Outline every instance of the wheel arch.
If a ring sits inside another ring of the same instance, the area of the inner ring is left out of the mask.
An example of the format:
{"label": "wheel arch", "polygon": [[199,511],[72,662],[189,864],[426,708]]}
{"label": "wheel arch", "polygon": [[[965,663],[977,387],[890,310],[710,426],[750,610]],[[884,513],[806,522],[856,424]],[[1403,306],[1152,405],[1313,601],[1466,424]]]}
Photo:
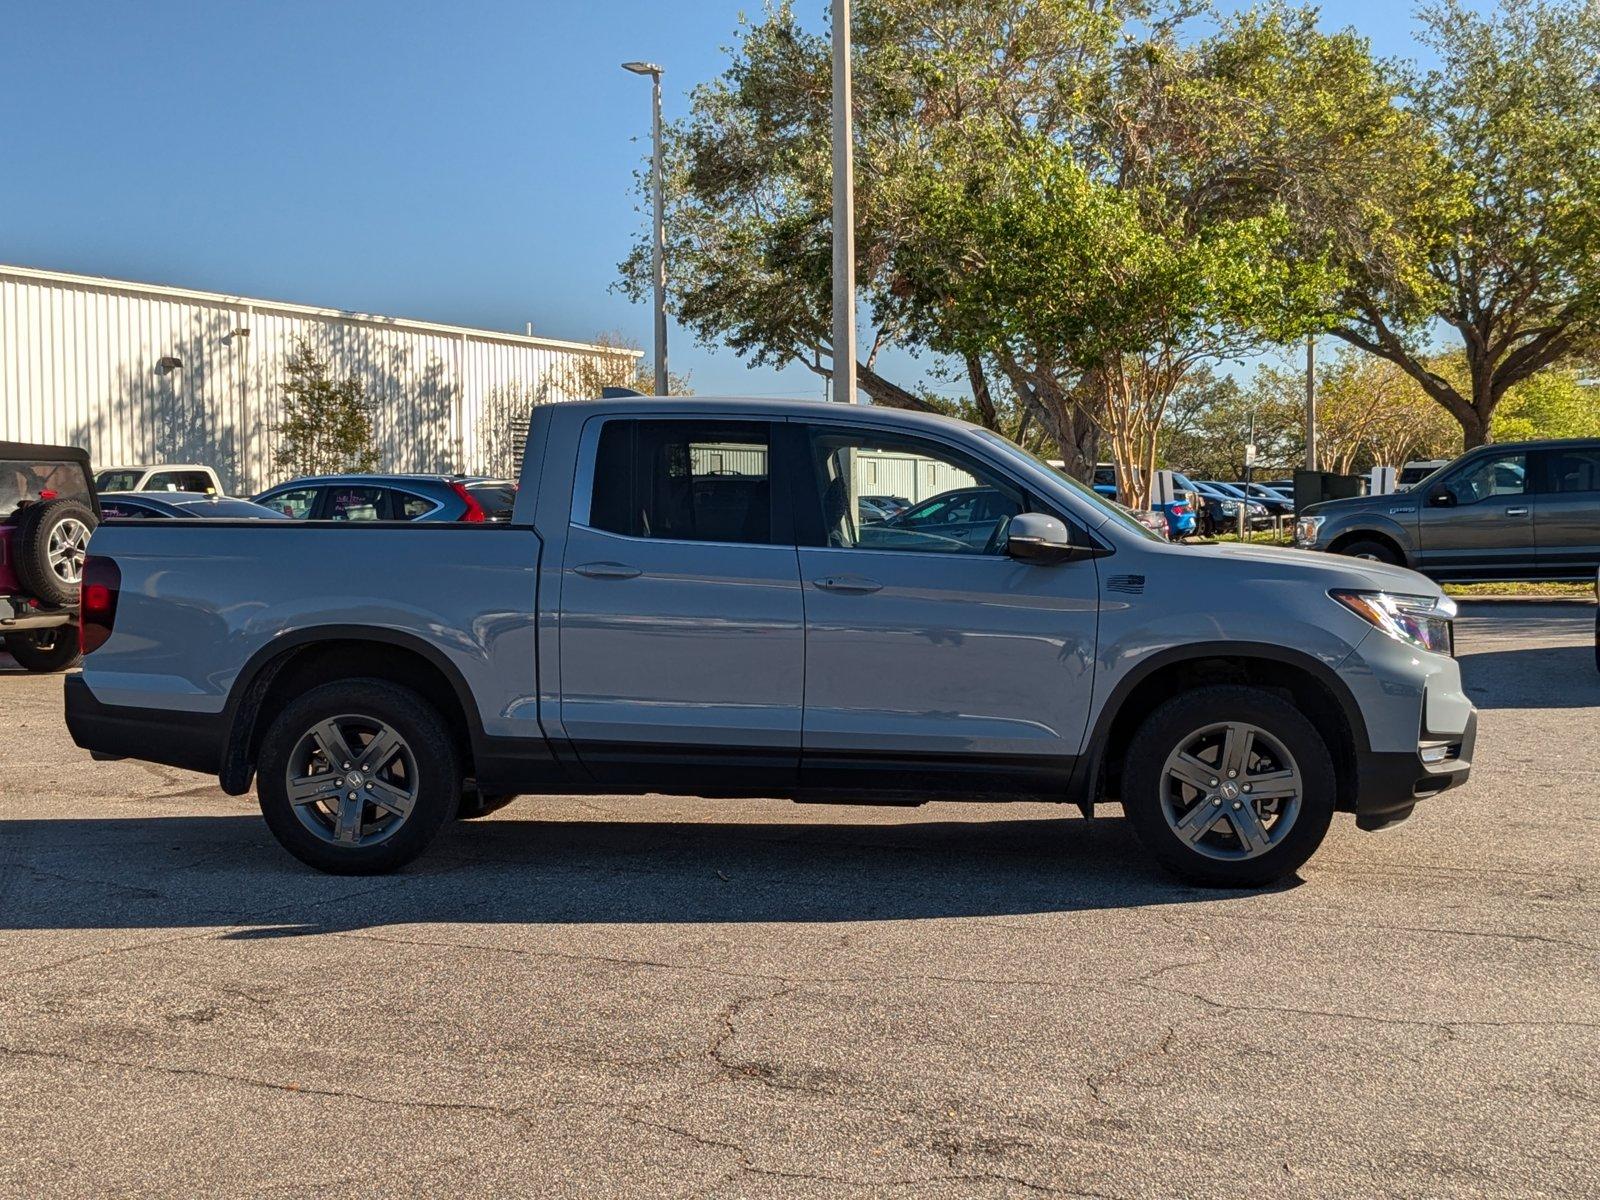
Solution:
{"label": "wheel arch", "polygon": [[1374,541],[1389,546],[1394,552],[1400,565],[1411,566],[1413,559],[1402,540],[1392,532],[1382,527],[1361,527],[1338,534],[1328,545],[1328,553],[1343,553],[1345,547],[1360,541]]}
{"label": "wheel arch", "polygon": [[378,678],[411,689],[436,708],[450,730],[461,757],[465,775],[472,776],[485,736],[469,687],[459,670],[440,650],[414,635],[371,627],[334,625],[309,628],[278,638],[252,656],[238,675],[227,702],[227,735],[219,777],[224,792],[240,795],[250,788],[260,744],[269,723],[265,715],[278,711],[286,700],[315,684],[353,677]]}
{"label": "wheel arch", "polygon": [[1119,682],[1102,707],[1083,759],[1086,776],[1081,780],[1082,794],[1091,800],[1117,797],[1124,755],[1142,720],[1162,701],[1185,690],[1220,683],[1237,683],[1287,694],[1325,735],[1338,777],[1338,809],[1344,812],[1354,810],[1361,754],[1370,744],[1360,707],[1346,685],[1329,666],[1303,652],[1269,644],[1221,641],[1177,647],[1148,658]]}

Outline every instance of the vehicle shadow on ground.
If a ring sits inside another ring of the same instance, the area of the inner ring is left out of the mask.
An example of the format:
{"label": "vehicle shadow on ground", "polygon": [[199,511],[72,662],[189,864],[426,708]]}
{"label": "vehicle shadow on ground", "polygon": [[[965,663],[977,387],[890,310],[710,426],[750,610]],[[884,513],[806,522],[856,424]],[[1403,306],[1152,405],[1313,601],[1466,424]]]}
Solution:
{"label": "vehicle shadow on ground", "polygon": [[1600,678],[1593,645],[1558,645],[1470,653],[1460,659],[1464,689],[1479,709],[1569,709],[1600,708]]}
{"label": "vehicle shadow on ground", "polygon": [[1177,904],[1246,894],[1188,887],[1159,872],[1136,844],[1121,817],[873,824],[525,820],[538,801],[526,800],[486,821],[455,823],[416,865],[391,877],[361,878],[322,876],[287,857],[254,815],[0,822],[0,930],[100,928],[229,928],[233,937],[292,936],[411,923],[514,923],[523,924],[873,921],[1026,914]]}

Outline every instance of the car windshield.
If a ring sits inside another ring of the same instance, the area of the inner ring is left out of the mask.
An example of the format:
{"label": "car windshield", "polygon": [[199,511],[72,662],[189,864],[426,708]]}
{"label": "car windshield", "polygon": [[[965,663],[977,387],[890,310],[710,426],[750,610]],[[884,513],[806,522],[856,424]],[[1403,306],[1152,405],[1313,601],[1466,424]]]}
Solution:
{"label": "car windshield", "polygon": [[0,520],[9,517],[23,501],[60,498],[88,499],[84,472],[75,462],[55,460],[0,460]]}
{"label": "car windshield", "polygon": [[131,491],[135,489],[143,473],[143,470],[107,470],[101,472],[95,477],[94,484],[96,491],[101,493]]}
{"label": "car windshield", "polygon": [[1009,457],[1021,460],[1045,471],[1071,489],[1075,495],[1097,510],[1106,514],[1121,527],[1151,541],[1165,542],[1164,538],[1147,528],[1125,510],[1119,511],[1120,507],[1084,484],[1003,436],[990,430],[978,428],[974,431]]}

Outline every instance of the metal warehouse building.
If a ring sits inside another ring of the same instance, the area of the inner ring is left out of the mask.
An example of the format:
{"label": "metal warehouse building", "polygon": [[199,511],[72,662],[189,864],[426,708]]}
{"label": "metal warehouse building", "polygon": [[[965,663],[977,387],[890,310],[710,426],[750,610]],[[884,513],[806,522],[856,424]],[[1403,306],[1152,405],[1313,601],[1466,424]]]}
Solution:
{"label": "metal warehouse building", "polygon": [[0,439],[86,447],[95,466],[160,462],[196,462],[214,466],[231,493],[248,495],[275,482],[273,427],[280,421],[284,367],[296,341],[305,337],[332,366],[335,377],[356,373],[376,402],[375,429],[382,470],[505,472],[513,468],[518,419],[528,404],[574,399],[560,385],[583,356],[636,354],[585,344],[189,290],[0,265]]}

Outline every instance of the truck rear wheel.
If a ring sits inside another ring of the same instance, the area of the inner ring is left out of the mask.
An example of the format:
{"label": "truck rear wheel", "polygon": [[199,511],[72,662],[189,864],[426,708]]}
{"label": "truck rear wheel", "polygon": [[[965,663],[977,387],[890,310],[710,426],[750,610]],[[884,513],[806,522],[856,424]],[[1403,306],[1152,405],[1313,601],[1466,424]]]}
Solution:
{"label": "truck rear wheel", "polygon": [[1220,685],[1184,692],[1155,709],[1130,741],[1123,774],[1122,799],[1125,814],[1143,844],[1165,868],[1188,881],[1207,886],[1250,887],[1266,885],[1292,874],[1314,854],[1330,825],[1336,798],[1336,778],[1330,752],[1314,726],[1288,701],[1271,692],[1246,686]]}
{"label": "truck rear wheel", "polygon": [[377,679],[356,679],[318,686],[286,707],[263,739],[258,766],[258,799],[269,828],[288,852],[317,869],[336,874],[375,874],[394,870],[420,855],[458,808],[461,775],[454,741],[438,712],[410,690]]}
{"label": "truck rear wheel", "polygon": [[9,634],[4,637],[5,650],[27,671],[37,673],[55,672],[65,670],[77,664],[81,658],[79,636],[76,625],[70,623],[35,631]]}

